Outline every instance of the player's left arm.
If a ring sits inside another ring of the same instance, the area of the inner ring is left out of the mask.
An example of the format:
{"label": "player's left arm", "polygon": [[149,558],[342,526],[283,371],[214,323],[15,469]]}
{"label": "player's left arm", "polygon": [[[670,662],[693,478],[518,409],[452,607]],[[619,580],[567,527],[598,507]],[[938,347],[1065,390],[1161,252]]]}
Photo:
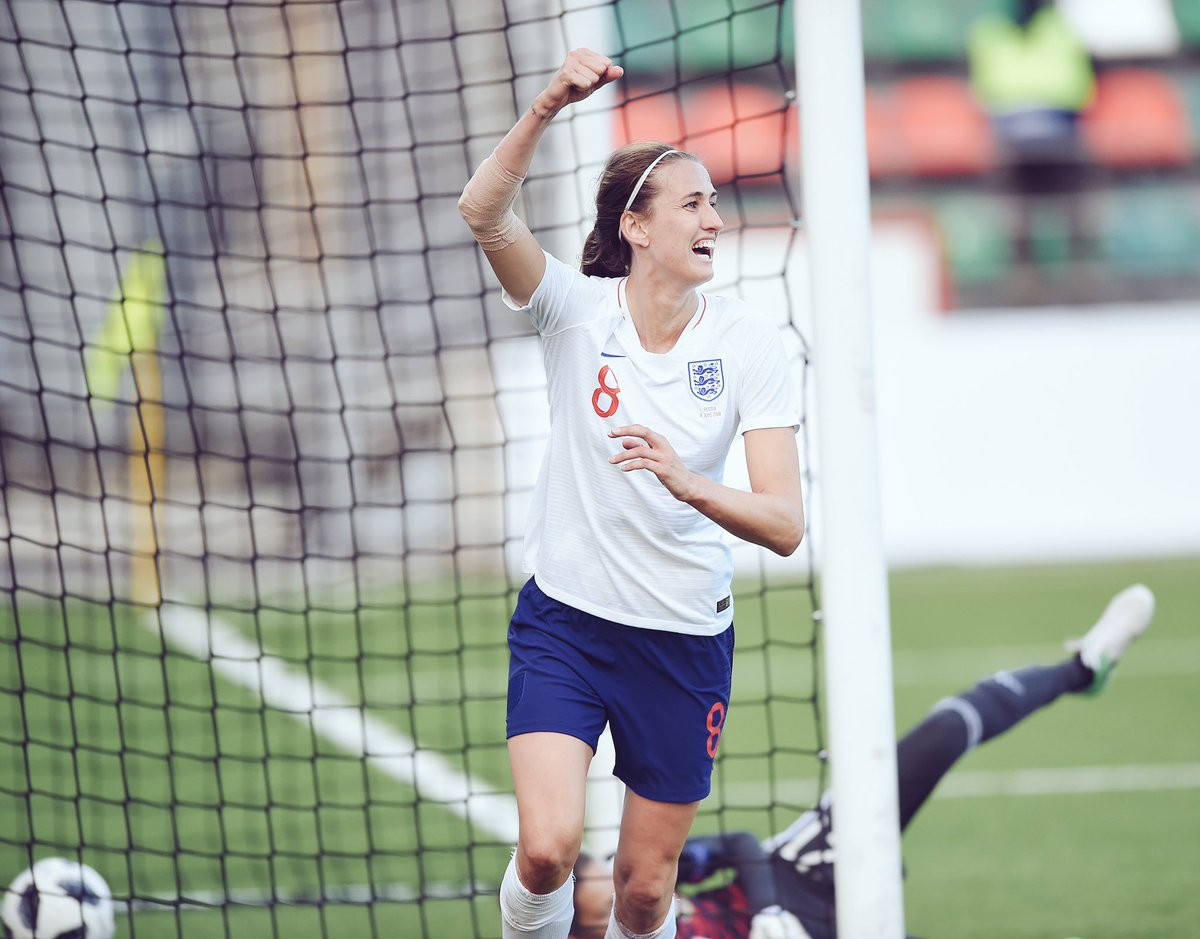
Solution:
{"label": "player's left arm", "polygon": [[782,556],[790,556],[802,542],[805,524],[800,471],[794,427],[765,428],[747,431],[743,436],[751,490],[747,491],[732,488],[688,470],[665,437],[641,425],[631,425],[612,429],[610,436],[623,438],[623,451],[610,459],[624,471],[649,470],[679,500],[687,503],[737,537],[769,549]]}

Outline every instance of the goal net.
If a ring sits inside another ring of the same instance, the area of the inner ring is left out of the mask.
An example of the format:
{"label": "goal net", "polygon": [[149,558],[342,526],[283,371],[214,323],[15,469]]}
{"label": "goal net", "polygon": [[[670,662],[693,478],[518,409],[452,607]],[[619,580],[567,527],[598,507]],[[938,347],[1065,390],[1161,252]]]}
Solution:
{"label": "goal net", "polygon": [[[625,79],[557,119],[526,183],[520,210],[544,245],[569,261],[578,258],[598,170],[614,144],[653,138],[697,152],[713,172],[725,221],[713,291],[744,297],[781,329],[803,391],[808,357],[800,295],[790,6],[722,0],[616,0],[213,2],[206,0],[9,0],[0,15],[0,882],[47,855],[82,859],[112,885],[122,935],[499,937],[495,891],[517,831],[504,744],[507,621],[523,578],[515,559],[547,429],[539,349],[526,319],[509,311],[454,205],[465,181],[573,46],[599,47],[627,68]],[[699,831],[748,829],[764,837],[787,825],[823,788],[811,549],[781,563],[742,543],[735,546],[738,647],[733,706]],[[599,772],[593,784],[588,846],[602,854],[613,842],[620,791]],[[808,423],[798,435],[809,485]]]}

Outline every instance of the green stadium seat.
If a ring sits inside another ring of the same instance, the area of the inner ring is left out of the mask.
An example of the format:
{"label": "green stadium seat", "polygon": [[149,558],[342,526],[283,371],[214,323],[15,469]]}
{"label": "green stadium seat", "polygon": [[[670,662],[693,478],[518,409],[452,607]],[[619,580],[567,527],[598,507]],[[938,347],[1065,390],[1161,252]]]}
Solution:
{"label": "green stadium seat", "polygon": [[1045,275],[1058,276],[1066,272],[1073,258],[1071,225],[1069,215],[1058,205],[1052,202],[1044,202],[1032,206],[1029,213],[1027,237],[1031,256],[1038,267]]}
{"label": "green stadium seat", "polygon": [[673,38],[677,31],[677,27],[670,4],[662,2],[645,2],[645,0],[618,0],[614,5],[615,23],[618,33],[618,41],[626,48],[635,47]]}
{"label": "green stadium seat", "polygon": [[862,0],[862,24],[864,52],[868,59],[890,59],[908,61],[953,61],[965,57],[967,35],[973,22],[982,15],[989,14],[1012,16],[1016,5],[1015,0]]}
{"label": "green stadium seat", "polygon": [[1200,4],[1193,0],[1172,0],[1175,17],[1184,45],[1200,48]]}
{"label": "green stadium seat", "polygon": [[749,68],[774,62],[781,56],[787,61],[791,60],[794,48],[791,3],[787,2],[782,10],[776,5],[761,5],[730,11],[727,0],[689,0],[686,4],[671,0],[618,0],[615,9],[618,34],[629,47],[622,63],[630,70],[654,74],[680,72],[684,77],[706,75],[735,68]]}
{"label": "green stadium seat", "polygon": [[1187,186],[1154,184],[1133,186],[1111,193],[1105,198],[1100,216],[1099,247],[1102,260],[1112,265],[1114,273],[1133,277],[1175,275],[1194,278],[1200,269],[1200,189],[1193,184]]}
{"label": "green stadium seat", "polygon": [[967,194],[941,196],[934,201],[934,216],[944,252],[954,284],[966,287],[999,282],[1009,275],[1014,258],[1012,213],[1003,200],[985,195]]}

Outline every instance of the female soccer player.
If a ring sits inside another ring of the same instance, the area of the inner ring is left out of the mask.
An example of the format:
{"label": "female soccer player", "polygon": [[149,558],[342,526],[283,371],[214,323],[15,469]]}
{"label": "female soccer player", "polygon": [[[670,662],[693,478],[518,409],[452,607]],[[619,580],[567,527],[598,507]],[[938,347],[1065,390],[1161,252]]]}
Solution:
{"label": "female soccer player", "polygon": [[[634,144],[611,154],[598,185],[595,222],[578,271],[545,253],[511,208],[541,135],[558,112],[622,76],[622,69],[600,54],[582,48],[574,51],[467,184],[458,205],[514,309],[526,310],[542,338],[551,420],[550,440],[533,500],[525,541],[525,568],[533,575],[521,592],[509,630],[508,748],[519,813],[519,843],[499,889],[504,938],[565,939],[572,919],[571,871],[582,843],[586,772],[602,728],[609,724],[616,750],[615,774],[628,785],[613,874],[615,898],[606,936],[669,939],[677,934],[672,902],[677,860],[709,782],[729,699],[733,645],[732,563],[725,532],[789,556],[802,541],[804,518],[795,434],[800,409],[780,338],[771,323],[737,301],[705,293],[722,225],[710,176],[695,156],[656,144]],[[743,433],[750,492],[722,485],[724,463],[737,431]]]}
{"label": "female soccer player", "polygon": [[[679,900],[678,939],[836,939],[831,805],[827,796],[782,833],[762,844],[747,832],[688,839],[679,865],[679,882],[699,883],[722,869],[734,872],[731,885]],[[971,689],[938,703],[926,718],[897,744],[900,823],[902,832],[942,778],[966,751],[999,735],[1067,693],[1096,695],[1105,687],[1113,669],[1133,641],[1149,627],[1155,608],[1153,593],[1143,585],[1133,585],[1117,594],[1085,636],[1071,645],[1078,653],[1056,666],[1032,666],[983,679]],[[612,877],[604,863],[585,857],[576,866],[576,912],[570,939],[602,939],[602,925],[612,904]]]}

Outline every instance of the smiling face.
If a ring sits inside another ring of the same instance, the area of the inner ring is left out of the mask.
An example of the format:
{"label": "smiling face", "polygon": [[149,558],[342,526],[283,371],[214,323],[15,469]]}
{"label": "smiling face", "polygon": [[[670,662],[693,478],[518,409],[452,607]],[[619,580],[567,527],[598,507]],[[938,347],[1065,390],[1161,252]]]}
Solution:
{"label": "smiling face", "polygon": [[663,162],[653,172],[654,195],[644,213],[628,213],[623,221],[627,239],[634,248],[633,271],[637,270],[640,260],[651,263],[656,272],[680,281],[686,286],[699,286],[712,278],[717,236],[724,226],[716,208],[717,196],[708,172],[703,165],[692,159],[683,158]]}

